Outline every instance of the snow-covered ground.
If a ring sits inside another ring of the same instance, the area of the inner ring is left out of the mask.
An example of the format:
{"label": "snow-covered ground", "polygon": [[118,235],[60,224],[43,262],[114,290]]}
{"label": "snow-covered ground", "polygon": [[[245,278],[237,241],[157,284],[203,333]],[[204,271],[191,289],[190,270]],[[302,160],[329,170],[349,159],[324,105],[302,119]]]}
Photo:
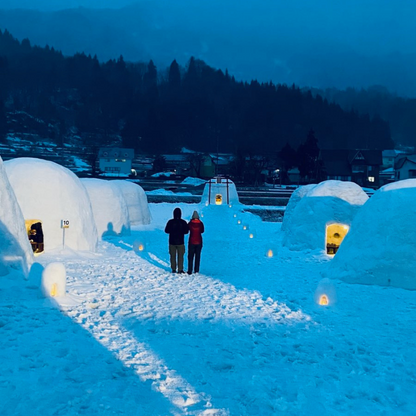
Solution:
{"label": "snow-covered ground", "polygon": [[[416,292],[401,289],[347,284],[337,280],[329,283],[330,305],[320,307],[316,302],[317,290],[330,260],[318,251],[292,252],[281,246],[280,223],[267,223],[239,208],[162,203],[150,205],[153,224],[133,227],[131,236],[115,237],[99,243],[98,253],[52,252],[38,257],[27,282],[15,281],[12,276],[0,277],[0,415],[261,415],[414,415],[416,411]],[[181,207],[186,220],[195,209],[202,213],[205,230],[200,274],[178,275],[169,273],[167,236],[163,230],[176,205]],[[39,287],[42,270],[51,262],[63,262],[67,275],[67,296],[53,300],[42,298]],[[266,256],[271,249],[274,257]]]}

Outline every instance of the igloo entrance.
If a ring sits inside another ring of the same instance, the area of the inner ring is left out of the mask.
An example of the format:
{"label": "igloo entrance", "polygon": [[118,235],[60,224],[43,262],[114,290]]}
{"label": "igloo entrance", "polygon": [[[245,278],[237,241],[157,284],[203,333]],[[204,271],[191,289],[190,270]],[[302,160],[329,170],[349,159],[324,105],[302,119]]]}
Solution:
{"label": "igloo entrance", "polygon": [[31,219],[29,220],[25,220],[26,229],[29,241],[30,241],[34,254],[37,255],[44,251],[44,238],[42,226],[42,222],[37,219]]}
{"label": "igloo entrance", "polygon": [[340,246],[342,242],[349,230],[349,226],[344,224],[334,223],[327,225],[326,231],[326,253],[329,255],[335,255]]}

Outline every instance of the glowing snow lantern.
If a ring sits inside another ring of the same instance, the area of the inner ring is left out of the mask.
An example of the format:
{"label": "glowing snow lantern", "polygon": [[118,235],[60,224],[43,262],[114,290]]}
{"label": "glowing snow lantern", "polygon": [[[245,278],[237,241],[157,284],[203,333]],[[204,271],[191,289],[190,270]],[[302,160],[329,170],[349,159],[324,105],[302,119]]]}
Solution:
{"label": "glowing snow lantern", "polygon": [[237,223],[240,224],[241,224],[241,220],[238,220]]}
{"label": "glowing snow lantern", "polygon": [[254,238],[254,234],[252,233],[250,233],[249,236],[250,239]]}
{"label": "glowing snow lantern", "polygon": [[322,294],[319,299],[319,305],[327,306],[329,304],[329,300],[327,295],[326,294]]}
{"label": "glowing snow lantern", "polygon": [[140,242],[135,242],[133,247],[134,247],[135,252],[136,251],[144,251],[144,244]]}
{"label": "glowing snow lantern", "polygon": [[270,248],[267,253],[267,257],[271,258],[272,256],[273,258],[273,252]]}
{"label": "glowing snow lantern", "polygon": [[222,194],[216,194],[215,199],[215,204],[217,205],[221,205],[222,203]]}
{"label": "glowing snow lantern", "polygon": [[247,226],[245,224],[243,227],[243,230],[247,230]]}
{"label": "glowing snow lantern", "polygon": [[229,208],[232,208],[232,206],[233,205],[229,204]]}
{"label": "glowing snow lantern", "polygon": [[237,216],[237,214],[234,214],[233,217],[236,218]]}
{"label": "glowing snow lantern", "polygon": [[42,273],[41,284],[41,289],[44,295],[48,297],[58,297],[65,296],[66,290],[66,273],[65,266],[61,263],[51,263],[46,266]]}

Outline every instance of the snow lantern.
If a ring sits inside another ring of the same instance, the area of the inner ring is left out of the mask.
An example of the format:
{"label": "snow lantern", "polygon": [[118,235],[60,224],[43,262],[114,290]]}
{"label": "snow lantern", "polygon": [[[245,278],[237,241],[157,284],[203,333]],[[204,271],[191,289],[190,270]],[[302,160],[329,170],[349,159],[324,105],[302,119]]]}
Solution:
{"label": "snow lantern", "polygon": [[122,192],[117,184],[110,181],[99,179],[83,178],[81,181],[88,193],[91,202],[93,214],[99,238],[118,235],[130,235],[130,222],[127,204]]}
{"label": "snow lantern", "polygon": [[14,192],[8,178],[2,159],[0,158],[0,276],[8,274],[13,271],[17,271],[26,277],[33,262],[33,256],[31,246],[26,232],[24,218]]}
{"label": "snow lantern", "polygon": [[351,228],[336,256],[328,267],[328,273],[350,283],[372,284],[416,290],[416,224],[415,220],[416,210],[416,179],[408,179],[386,185],[379,189],[374,194],[356,215],[352,223]]}
{"label": "snow lantern", "polygon": [[211,179],[206,183],[201,200],[206,205],[230,205],[230,203],[239,203],[238,196],[235,184],[228,178],[217,177],[212,179]]}
{"label": "snow lantern", "polygon": [[151,220],[151,216],[148,204],[147,196],[145,192],[142,187],[132,182],[125,180],[114,180],[111,182],[119,187],[124,197],[127,207],[129,215],[130,223],[132,225],[145,225],[150,224]]}
{"label": "snow lantern", "polygon": [[56,262],[55,263],[51,263],[46,266],[42,273],[41,285],[41,289],[45,297],[60,297],[65,296],[66,292],[66,270],[64,264]]}
{"label": "snow lantern", "polygon": [[15,158],[4,163],[8,177],[26,221],[27,238],[32,240],[33,251],[37,254],[41,252],[63,247],[63,237],[62,220],[70,225],[65,231],[65,246],[74,250],[95,251],[98,239],[91,206],[87,192],[78,177],[69,170],[53,162],[34,158]]}
{"label": "snow lantern", "polygon": [[330,180],[312,186],[308,186],[305,192],[300,191],[291,196],[297,201],[289,207],[288,216],[285,212],[282,225],[283,245],[290,249],[299,251],[319,249],[332,256],[336,253],[348,231],[353,219],[368,198],[362,188],[355,183]]}

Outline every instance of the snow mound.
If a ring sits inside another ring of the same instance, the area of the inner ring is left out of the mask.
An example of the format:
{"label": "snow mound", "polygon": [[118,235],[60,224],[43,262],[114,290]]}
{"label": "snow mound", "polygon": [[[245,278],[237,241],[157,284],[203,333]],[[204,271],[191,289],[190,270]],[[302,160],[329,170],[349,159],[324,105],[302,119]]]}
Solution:
{"label": "snow mound", "polygon": [[327,226],[333,224],[341,224],[347,228],[351,225],[353,219],[362,206],[369,198],[362,189],[356,183],[329,180],[316,185],[303,187],[293,194],[294,201],[289,208],[289,215],[285,214],[282,225],[283,239],[283,245],[294,251],[311,250],[326,250]]}
{"label": "snow mound", "polygon": [[100,179],[84,178],[81,181],[88,193],[91,202],[93,214],[99,238],[118,235],[130,235],[130,222],[128,208],[122,192],[119,186],[112,181],[108,181]]}
{"label": "snow mound", "polygon": [[312,188],[316,186],[316,184],[308,184],[310,185],[305,185],[298,188],[293,192],[289,200],[284,213],[284,217],[281,229],[284,230],[287,228],[288,224],[290,224],[293,213],[299,202]]}
{"label": "snow mound", "polygon": [[199,178],[191,177],[187,177],[180,183],[187,185],[195,186],[199,186],[206,183],[206,180],[201,179]]}
{"label": "snow mound", "polygon": [[151,216],[148,204],[147,196],[145,192],[142,187],[134,183],[128,181],[122,180],[115,180],[111,182],[119,187],[122,193],[126,203],[129,215],[130,223],[132,225],[143,225],[150,224],[151,220]]}
{"label": "snow mound", "polygon": [[65,231],[65,245],[74,250],[95,251],[98,240],[91,207],[87,192],[76,175],[69,170],[53,162],[32,158],[15,158],[4,163],[10,182],[24,216],[25,220],[38,219],[42,223],[45,251],[63,247],[63,231],[61,227],[61,220],[68,220],[70,225]]}
{"label": "snow mound", "polygon": [[221,205],[229,203],[231,204],[235,203],[239,203],[238,195],[237,190],[235,184],[231,180],[223,178],[214,178],[206,182],[201,200],[201,203],[216,205],[216,201],[217,195],[221,195]]}
{"label": "snow mound", "polygon": [[33,254],[26,231],[24,219],[23,215],[7,176],[1,157],[0,158],[0,276],[8,274],[11,270],[16,270],[27,276],[30,265],[33,263]]}
{"label": "snow mound", "polygon": [[409,179],[386,185],[379,189],[362,208],[353,221],[349,232],[330,266],[330,274],[350,283],[373,284],[385,286],[392,286],[416,290],[416,225],[415,218],[416,196],[416,179]]}

